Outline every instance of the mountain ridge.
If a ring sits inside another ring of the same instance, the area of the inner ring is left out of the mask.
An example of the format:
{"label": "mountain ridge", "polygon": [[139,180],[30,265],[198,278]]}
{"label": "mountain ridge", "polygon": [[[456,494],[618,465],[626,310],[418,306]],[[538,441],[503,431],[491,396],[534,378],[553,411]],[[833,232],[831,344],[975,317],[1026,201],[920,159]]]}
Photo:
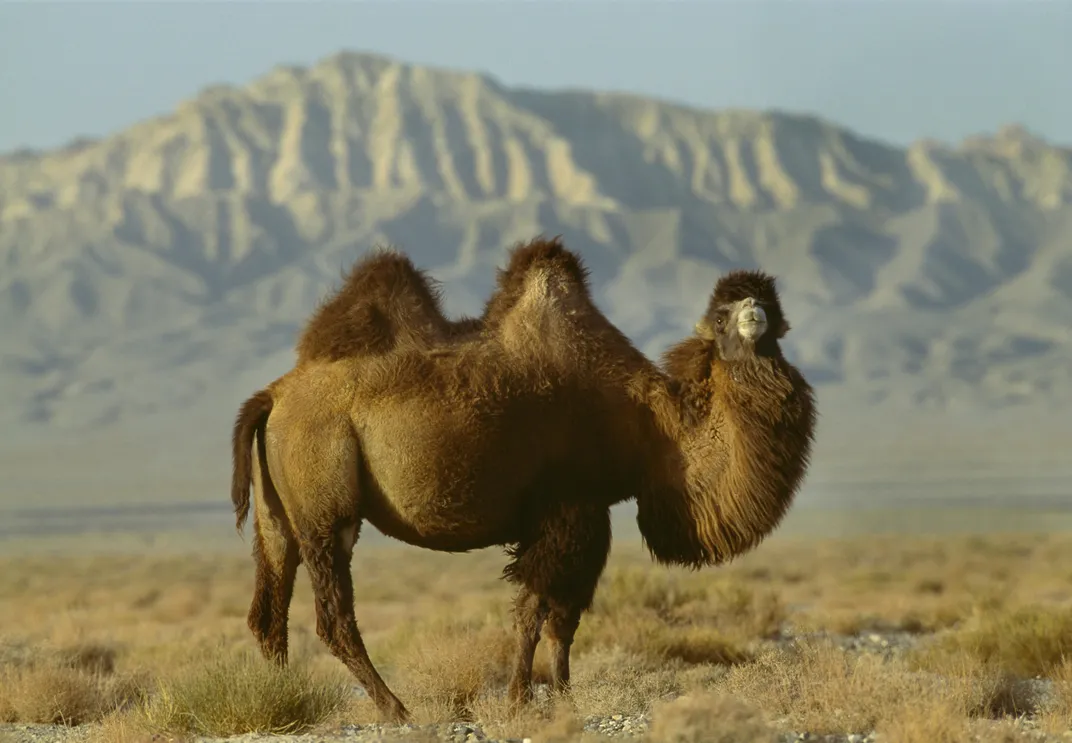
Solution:
{"label": "mountain ridge", "polygon": [[309,67],[280,66],[244,86],[211,86],[165,113],[103,138],[45,152],[0,154],[0,388],[14,403],[0,413],[6,428],[105,430],[156,412],[240,403],[236,379],[264,378],[285,370],[297,329],[344,269],[374,244],[396,244],[444,283],[447,309],[456,315],[477,309],[509,244],[540,234],[561,234],[591,267],[597,303],[652,357],[692,327],[720,271],[759,266],[777,275],[793,328],[785,347],[827,398],[846,406],[962,410],[1057,406],[1072,398],[1069,322],[1072,317],[1072,149],[1049,144],[1016,125],[950,145],[922,140],[902,148],[863,136],[813,116],[780,112],[710,111],[625,93],[538,90],[505,86],[487,75],[411,65],[380,55],[341,52]]}

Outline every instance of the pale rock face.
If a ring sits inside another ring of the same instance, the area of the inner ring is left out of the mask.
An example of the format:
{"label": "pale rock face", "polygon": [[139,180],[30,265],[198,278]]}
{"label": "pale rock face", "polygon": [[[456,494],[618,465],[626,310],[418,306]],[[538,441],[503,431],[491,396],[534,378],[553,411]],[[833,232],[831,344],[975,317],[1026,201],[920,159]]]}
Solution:
{"label": "pale rock face", "polygon": [[[378,56],[336,55],[309,69],[279,68],[246,88],[213,88],[164,115],[103,139],[50,152],[0,156],[0,431],[127,427],[152,414],[202,414],[225,420],[244,396],[288,367],[296,330],[322,295],[338,283],[340,272],[371,244],[393,242],[444,282],[448,311],[477,312],[507,246],[540,233],[559,234],[587,260],[599,306],[652,357],[693,327],[721,271],[757,266],[777,276],[787,314],[795,326],[782,345],[818,387],[852,404],[927,409],[1064,404],[1072,393],[1072,153],[1012,128],[956,147],[921,142],[900,150],[811,117],[741,111],[707,112],[626,95],[516,91],[483,76],[412,66]],[[764,332],[761,311],[742,319],[741,336]]]}

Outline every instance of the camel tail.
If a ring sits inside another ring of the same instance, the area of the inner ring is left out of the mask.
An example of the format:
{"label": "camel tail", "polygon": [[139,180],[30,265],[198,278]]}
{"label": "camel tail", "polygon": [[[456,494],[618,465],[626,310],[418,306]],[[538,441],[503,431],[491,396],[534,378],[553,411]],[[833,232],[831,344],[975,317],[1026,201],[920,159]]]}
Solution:
{"label": "camel tail", "polygon": [[256,433],[263,442],[265,424],[274,404],[269,390],[262,389],[245,401],[239,409],[234,425],[232,439],[232,453],[233,463],[231,497],[236,517],[236,529],[241,533],[250,508],[250,490],[252,482],[252,452],[253,438]]}

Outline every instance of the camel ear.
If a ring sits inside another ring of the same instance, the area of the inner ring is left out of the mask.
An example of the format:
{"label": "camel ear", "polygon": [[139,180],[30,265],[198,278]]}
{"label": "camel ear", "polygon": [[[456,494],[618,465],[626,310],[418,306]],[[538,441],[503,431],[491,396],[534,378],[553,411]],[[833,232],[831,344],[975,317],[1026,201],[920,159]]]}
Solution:
{"label": "camel ear", "polygon": [[790,324],[783,317],[778,325],[776,329],[776,333],[775,337],[779,339],[783,337],[788,333],[791,328]]}
{"label": "camel ear", "polygon": [[694,329],[696,335],[705,340],[715,340],[715,334],[713,329],[707,319],[705,317],[695,324]]}

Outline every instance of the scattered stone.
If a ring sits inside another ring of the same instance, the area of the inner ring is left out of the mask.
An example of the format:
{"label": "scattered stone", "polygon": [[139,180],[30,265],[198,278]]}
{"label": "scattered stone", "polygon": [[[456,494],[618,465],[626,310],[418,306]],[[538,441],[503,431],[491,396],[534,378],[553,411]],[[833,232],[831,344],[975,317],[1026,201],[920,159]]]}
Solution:
{"label": "scattered stone", "polygon": [[920,635],[898,630],[884,631],[874,631],[853,635],[839,635],[826,632],[815,632],[809,633],[797,632],[790,628],[784,628],[777,637],[762,642],[765,644],[785,648],[793,647],[804,641],[827,641],[844,650],[860,653],[877,654],[888,660],[918,646],[920,642]]}

